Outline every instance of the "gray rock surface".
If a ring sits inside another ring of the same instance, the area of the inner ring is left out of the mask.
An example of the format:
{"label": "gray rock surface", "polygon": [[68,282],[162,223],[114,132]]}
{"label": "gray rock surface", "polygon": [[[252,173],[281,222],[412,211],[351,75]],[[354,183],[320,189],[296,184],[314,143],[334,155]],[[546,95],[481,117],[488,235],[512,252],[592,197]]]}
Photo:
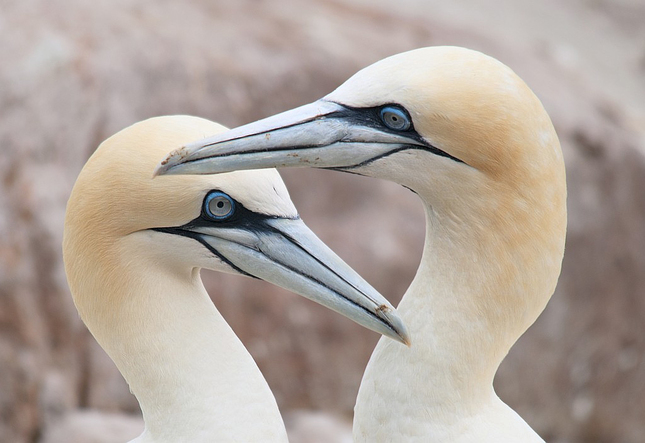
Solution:
{"label": "gray rock surface", "polygon": [[[127,0],[65,1],[24,0],[3,3],[0,13],[0,306],[0,442],[55,442],[62,429],[89,442],[105,433],[96,412],[137,414],[137,403],[111,362],[87,333],[77,315],[67,289],[60,252],[64,207],[71,187],[85,160],[103,139],[127,125],[150,116],[179,113],[199,115],[233,126],[320,98],[360,68],[390,54],[426,45],[455,44],[482,50],[511,66],[541,97],[559,131],[568,166],[570,223],[564,267],[558,290],[543,315],[512,350],[497,376],[496,390],[550,442],[645,442],[645,80],[645,3],[641,0],[499,0],[493,9],[485,0],[438,1],[322,0],[317,2],[242,0],[236,2]],[[350,418],[363,368],[378,337],[311,303],[260,282],[212,273],[203,273],[213,299],[260,364],[283,410],[315,409]],[[420,257],[424,220],[416,196],[392,184],[330,172],[286,170],[283,174],[303,218],[324,240],[396,304],[410,282]]]}

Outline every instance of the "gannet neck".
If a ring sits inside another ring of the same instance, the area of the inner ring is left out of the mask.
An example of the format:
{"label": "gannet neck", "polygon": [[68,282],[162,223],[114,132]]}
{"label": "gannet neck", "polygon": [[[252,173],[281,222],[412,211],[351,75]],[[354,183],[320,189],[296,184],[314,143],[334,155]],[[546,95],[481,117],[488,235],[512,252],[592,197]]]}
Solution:
{"label": "gannet neck", "polygon": [[564,176],[561,168],[550,185],[543,186],[530,197],[535,207],[517,203],[515,213],[509,204],[506,211],[490,211],[491,203],[477,199],[460,201],[461,207],[468,206],[469,216],[458,209],[437,211],[436,206],[442,204],[421,187],[417,188],[426,208],[426,239],[422,259],[417,274],[397,309],[414,335],[411,348],[396,348],[380,340],[366,369],[356,402],[354,424],[355,442],[375,442],[388,441],[387,435],[401,435],[400,441],[501,442],[538,442],[543,441],[519,416],[496,396],[493,387],[493,379],[500,363],[521,334],[533,323],[545,306],[554,290],[562,258],[566,220],[564,192],[553,201],[550,186],[563,190]]}
{"label": "gannet neck", "polygon": [[[140,403],[147,430],[135,442],[174,443],[180,441],[200,442],[257,441],[287,442],[286,432],[273,395],[253,359],[212,303],[201,282],[198,268],[177,268],[177,262],[155,253],[151,246],[162,234],[149,231],[141,231],[122,238],[112,245],[94,248],[74,248],[68,245],[68,256],[71,279],[77,307],[84,321],[98,341],[114,361]],[[163,238],[163,242],[185,240]],[[83,275],[81,279],[75,279],[73,275]]]}

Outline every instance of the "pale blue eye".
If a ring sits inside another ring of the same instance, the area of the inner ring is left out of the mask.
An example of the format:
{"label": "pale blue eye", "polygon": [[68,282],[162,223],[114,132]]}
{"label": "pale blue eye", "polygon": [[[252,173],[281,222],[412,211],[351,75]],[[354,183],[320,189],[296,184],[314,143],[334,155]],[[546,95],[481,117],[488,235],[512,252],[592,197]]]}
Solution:
{"label": "pale blue eye", "polygon": [[388,128],[399,131],[404,131],[409,129],[411,125],[410,119],[407,113],[401,109],[397,107],[391,106],[387,106],[382,108],[380,112],[380,116],[383,122]]}
{"label": "pale blue eye", "polygon": [[235,208],[235,203],[233,199],[227,195],[219,191],[211,191],[206,197],[204,201],[204,213],[215,220],[223,220],[228,218],[233,215]]}

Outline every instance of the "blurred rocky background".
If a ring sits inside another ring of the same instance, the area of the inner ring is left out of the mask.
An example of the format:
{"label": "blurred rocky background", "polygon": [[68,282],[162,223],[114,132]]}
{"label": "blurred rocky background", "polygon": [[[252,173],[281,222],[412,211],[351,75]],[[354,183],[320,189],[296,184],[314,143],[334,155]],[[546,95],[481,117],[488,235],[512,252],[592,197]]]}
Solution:
{"label": "blurred rocky background", "polygon": [[[454,44],[482,50],[512,67],[542,99],[559,132],[568,165],[570,223],[564,267],[558,290],[541,318],[515,346],[497,374],[496,389],[547,441],[561,443],[643,443],[645,432],[645,0],[454,0],[321,0],[317,1],[221,0],[0,0],[0,441],[8,443],[123,442],[141,432],[137,404],[116,369],[79,321],[67,288],[60,252],[65,204],[74,181],[86,159],[103,139],[138,120],[162,114],[191,113],[234,126],[322,97],[362,67],[393,53],[426,45]],[[347,441],[348,424],[364,367],[378,336],[303,299],[266,284],[232,276],[203,273],[216,304],[258,361],[285,415],[294,443]],[[286,170],[283,174],[301,214],[316,233],[396,304],[411,280],[420,257],[424,222],[420,204],[412,193],[389,183],[325,171]]]}

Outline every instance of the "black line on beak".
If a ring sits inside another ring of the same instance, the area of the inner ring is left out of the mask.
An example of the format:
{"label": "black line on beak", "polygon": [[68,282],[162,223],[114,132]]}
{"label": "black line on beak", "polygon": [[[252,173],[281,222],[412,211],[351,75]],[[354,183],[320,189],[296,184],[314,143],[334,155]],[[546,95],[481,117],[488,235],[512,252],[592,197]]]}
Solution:
{"label": "black line on beak", "polygon": [[[340,292],[332,288],[323,282],[310,275],[306,274],[291,266],[269,257],[273,262],[323,287],[327,289],[352,305],[363,311],[384,325],[396,335],[399,336],[399,334],[393,326],[385,319],[379,316],[374,312],[350,299]],[[313,255],[303,248],[289,236],[276,229],[275,231],[282,235],[305,252],[311,257],[341,279],[343,281],[363,295],[366,296],[364,293],[356,288],[321,262]]]}
{"label": "black line on beak", "polygon": [[335,271],[317,257],[301,244],[298,240],[284,232],[272,226],[268,225],[269,230],[285,238],[295,246],[304,252],[312,258],[318,263],[337,277],[351,287],[371,301],[376,305],[378,305],[378,303],[354,285],[348,281],[342,276]]}
{"label": "black line on beak", "polygon": [[[397,152],[414,149],[426,151],[432,154],[448,158],[459,163],[468,164],[429,143],[415,129],[414,122],[410,116],[410,127],[402,132],[392,129],[385,125],[381,119],[380,112],[384,107],[395,106],[410,114],[403,106],[395,103],[390,103],[378,106],[363,108],[355,107],[333,102],[343,109],[305,119],[297,122],[255,133],[207,144],[202,147],[214,146],[220,143],[229,142],[298,126],[319,120],[335,119],[347,121],[351,126],[360,126],[372,128],[382,132],[405,137],[409,139],[414,143],[392,143],[397,147],[388,152],[354,165],[336,168],[328,168],[342,171],[346,171],[364,166],[377,160]],[[354,143],[358,145],[362,143],[370,144],[379,142],[366,142],[354,141],[349,137],[342,137],[334,142],[322,144],[295,145],[290,147],[273,149],[269,148],[260,148],[237,153],[229,153],[215,154],[200,158],[182,160],[181,164],[187,164],[207,160],[237,155],[241,156],[266,152],[278,153],[328,147],[336,143]]]}
{"label": "black line on beak", "polygon": [[[368,308],[357,303],[318,279],[274,258],[267,255],[260,248],[259,252],[276,264],[320,286],[325,288],[350,304],[363,311],[384,325],[396,335],[400,335],[397,331],[387,319],[379,316]],[[182,236],[196,240],[205,247],[213,254],[240,274],[260,280],[264,280],[243,270],[237,266],[220,253],[202,238],[207,234],[202,234],[187,230],[182,227],[178,228],[152,228],[154,231]],[[339,278],[341,280],[366,297],[376,305],[377,303],[322,262],[316,256],[311,253],[292,237],[284,233],[278,229],[268,225],[264,225],[268,231],[275,233],[285,238]]]}
{"label": "black line on beak", "polygon": [[178,235],[196,240],[222,261],[239,273],[246,276],[258,279],[259,278],[243,270],[237,266],[220,253],[203,239],[204,234],[202,234],[180,228],[151,228],[154,231],[171,234]]}

